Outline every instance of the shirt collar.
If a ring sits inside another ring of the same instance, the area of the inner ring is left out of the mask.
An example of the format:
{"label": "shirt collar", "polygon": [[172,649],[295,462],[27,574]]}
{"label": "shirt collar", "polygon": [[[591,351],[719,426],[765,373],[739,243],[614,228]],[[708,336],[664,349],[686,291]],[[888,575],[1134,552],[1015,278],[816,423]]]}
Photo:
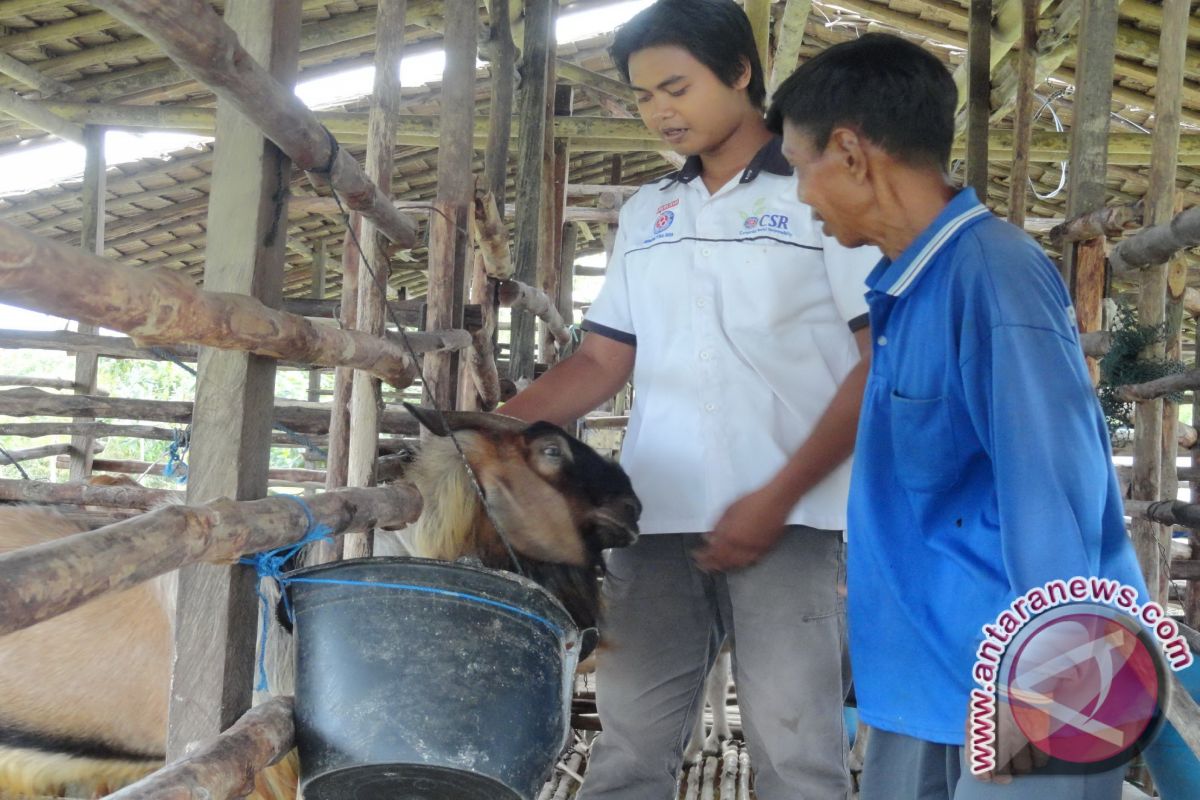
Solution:
{"label": "shirt collar", "polygon": [[[775,135],[756,153],[744,170],[740,179],[741,184],[750,183],[763,171],[782,176],[791,176],[794,172],[782,153],[782,139]],[[702,162],[698,155],[688,156],[683,165],[661,189],[665,190],[676,182],[687,184],[702,174]]]}
{"label": "shirt collar", "polygon": [[990,210],[980,203],[974,190],[968,187],[959,191],[929,226],[893,262],[885,256],[869,275],[866,282],[870,289],[899,297],[909,290],[939,253],[946,246],[963,230],[978,220],[990,214]]}

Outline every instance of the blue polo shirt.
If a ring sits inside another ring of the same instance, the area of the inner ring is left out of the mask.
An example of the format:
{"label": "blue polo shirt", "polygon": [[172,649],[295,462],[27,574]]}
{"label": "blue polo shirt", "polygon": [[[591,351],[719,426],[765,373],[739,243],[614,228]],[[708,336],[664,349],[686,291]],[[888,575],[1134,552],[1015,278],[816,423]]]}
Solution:
{"label": "blue polo shirt", "polygon": [[992,215],[969,188],[958,193],[931,225],[894,261],[884,258],[866,280],[874,352],[856,446],[848,515],[848,609],[852,660],[860,715],[869,725],[933,742],[961,745],[976,653],[982,632],[1016,597],[1051,580],[1085,576],[1111,577],[1146,592],[1126,531],[1106,426],[1083,359],[1069,296],[1054,266],[1029,236]]}

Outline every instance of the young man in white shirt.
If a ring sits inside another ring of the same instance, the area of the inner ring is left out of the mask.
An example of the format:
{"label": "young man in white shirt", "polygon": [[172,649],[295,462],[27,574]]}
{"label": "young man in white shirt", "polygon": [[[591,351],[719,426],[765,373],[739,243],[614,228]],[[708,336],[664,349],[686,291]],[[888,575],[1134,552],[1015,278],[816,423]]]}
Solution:
{"label": "young man in white shirt", "polygon": [[675,794],[685,741],[702,699],[704,677],[726,635],[733,642],[735,677],[760,800],[833,800],[849,796],[842,711],[844,688],[843,536],[849,467],[869,348],[863,280],[880,255],[874,249],[848,250],[822,234],[808,207],[797,201],[792,173],[763,119],[763,73],[748,20],[733,0],[659,0],[618,31],[612,58],[634,88],[643,122],[688,161],[680,171],[644,187],[625,204],[604,288],[587,315],[582,348],[500,409],[504,414],[565,424],[595,408],[632,378],[636,395],[621,458],[644,505],[639,543],[611,555],[605,587],[606,612],[597,681],[602,732],[593,749],[582,800],[669,800]]}

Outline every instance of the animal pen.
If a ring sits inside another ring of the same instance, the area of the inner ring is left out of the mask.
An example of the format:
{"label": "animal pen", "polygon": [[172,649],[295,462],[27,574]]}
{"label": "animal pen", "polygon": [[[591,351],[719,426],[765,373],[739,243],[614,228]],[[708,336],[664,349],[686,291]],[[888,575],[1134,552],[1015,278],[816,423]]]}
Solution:
{"label": "animal pen", "polygon": [[[85,537],[0,556],[0,635],[31,625],[101,595],[181,567],[166,768],[118,796],[235,797],[245,790],[247,777],[290,749],[294,732],[287,698],[250,709],[257,607],[252,570],[232,565],[239,555],[297,541],[311,525],[295,502],[266,496],[271,483],[306,484],[313,518],[340,536],[320,550],[321,561],[370,553],[373,528],[408,523],[420,513],[421,497],[405,482],[380,487],[417,424],[383,397],[381,382],[442,409],[492,410],[501,398],[501,378],[526,381],[569,349],[581,301],[572,295],[575,279],[604,274],[579,260],[611,249],[621,202],[639,186],[681,163],[642,124],[606,53],[609,35],[557,44],[555,20],[613,5],[606,0],[224,0],[0,1],[0,160],[55,136],[87,148],[84,179],[0,199],[0,301],[78,321],[74,332],[0,331],[0,347],[74,352],[74,379],[0,375],[1,417],[55,417],[64,421],[0,421],[0,436],[54,441],[7,449],[0,464],[63,456],[71,482],[0,479],[0,501],[67,505],[95,531]],[[869,29],[888,29],[919,40],[951,65],[962,91],[962,127],[954,170],[991,208],[1032,233],[1062,266],[1098,387],[1110,403],[1127,495],[1129,526],[1151,592],[1192,630],[1200,628],[1200,504],[1175,498],[1200,486],[1200,419],[1191,415],[1200,381],[1195,321],[1200,312],[1200,19],[1187,0],[745,0],[773,87],[807,56]],[[99,459],[96,442],[110,436],[173,440],[174,425],[191,429],[186,506],[151,509],[169,494],[163,490],[85,484],[94,471],[138,473],[153,465]],[[194,401],[108,397],[97,390],[99,358],[166,360],[196,367]],[[106,130],[195,132],[212,143],[131,164],[105,165]],[[746,753],[734,746],[689,773],[689,796],[748,797]],[[294,84],[375,66],[371,96],[312,112],[291,92]],[[401,88],[400,58],[441,51],[447,60],[440,84]],[[1194,752],[1200,753],[1200,708],[1177,690],[1166,713]],[[308,403],[275,400],[276,369],[309,372]],[[586,761],[579,749],[543,794],[566,799]],[[301,446],[308,469],[272,470],[270,448]],[[625,402],[582,424],[584,432],[620,430]],[[1133,321],[1161,332],[1128,351]],[[1185,362],[1152,378],[1138,366]],[[319,377],[334,370],[331,398]]]}

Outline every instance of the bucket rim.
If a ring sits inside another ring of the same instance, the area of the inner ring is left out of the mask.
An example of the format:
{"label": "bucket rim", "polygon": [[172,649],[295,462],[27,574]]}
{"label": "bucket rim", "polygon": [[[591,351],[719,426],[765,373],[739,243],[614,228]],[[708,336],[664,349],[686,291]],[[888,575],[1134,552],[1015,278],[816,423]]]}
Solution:
{"label": "bucket rim", "polygon": [[[495,569],[476,564],[413,556],[369,556],[311,565],[283,573],[282,577],[285,588],[300,583],[296,578],[307,578],[314,574],[357,565],[416,564],[451,570],[485,575],[515,584],[523,590],[535,593],[548,602],[559,619],[555,622],[561,630],[565,641],[581,644],[585,630],[576,623],[561,601],[544,587],[530,579],[505,570]],[[529,609],[522,609],[528,614]]]}

